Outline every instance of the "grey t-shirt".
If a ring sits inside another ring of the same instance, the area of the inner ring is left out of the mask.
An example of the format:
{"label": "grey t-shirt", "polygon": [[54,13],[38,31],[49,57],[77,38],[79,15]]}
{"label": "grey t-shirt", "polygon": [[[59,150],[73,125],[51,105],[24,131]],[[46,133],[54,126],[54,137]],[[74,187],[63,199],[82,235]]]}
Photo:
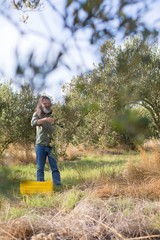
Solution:
{"label": "grey t-shirt", "polygon": [[47,114],[42,117],[39,117],[37,113],[35,112],[32,117],[31,122],[31,126],[36,127],[36,144],[38,144],[44,146],[50,146],[52,135],[52,134],[54,130],[53,124],[51,123],[46,122],[40,125],[37,125],[37,120],[40,119],[44,118],[48,116],[49,117]]}

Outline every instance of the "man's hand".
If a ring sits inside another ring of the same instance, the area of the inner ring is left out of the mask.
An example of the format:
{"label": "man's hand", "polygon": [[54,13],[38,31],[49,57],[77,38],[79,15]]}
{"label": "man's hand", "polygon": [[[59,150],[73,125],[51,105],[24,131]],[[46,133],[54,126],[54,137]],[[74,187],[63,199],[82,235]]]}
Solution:
{"label": "man's hand", "polygon": [[39,126],[46,122],[51,123],[55,122],[54,121],[54,119],[50,117],[44,117],[46,118],[38,119],[37,121],[37,125],[39,125]]}
{"label": "man's hand", "polygon": [[52,123],[54,122],[53,118],[49,117],[46,117],[45,120],[45,122]]}

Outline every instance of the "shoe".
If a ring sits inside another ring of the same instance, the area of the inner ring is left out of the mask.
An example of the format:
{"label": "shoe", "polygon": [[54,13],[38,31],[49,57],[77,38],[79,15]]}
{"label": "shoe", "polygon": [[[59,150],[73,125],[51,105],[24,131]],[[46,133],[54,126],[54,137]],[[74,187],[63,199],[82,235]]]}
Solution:
{"label": "shoe", "polygon": [[62,190],[63,186],[62,184],[54,184],[53,189],[54,191],[58,192]]}

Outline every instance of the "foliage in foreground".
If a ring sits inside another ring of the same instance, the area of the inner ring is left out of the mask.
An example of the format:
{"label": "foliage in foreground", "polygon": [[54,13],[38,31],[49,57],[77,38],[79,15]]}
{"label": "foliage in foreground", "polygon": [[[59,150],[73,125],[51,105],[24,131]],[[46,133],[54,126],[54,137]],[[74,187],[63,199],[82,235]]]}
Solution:
{"label": "foliage in foreground", "polygon": [[[9,24],[13,24],[20,35],[20,39],[27,41],[30,30],[22,24],[30,22],[31,32],[38,39],[36,43],[38,43],[45,38],[45,50],[39,49],[35,45],[33,50],[27,50],[26,54],[22,54],[20,50],[24,45],[20,42],[18,40],[15,48],[16,57],[14,63],[17,81],[20,85],[23,79],[27,79],[34,88],[39,92],[47,83],[47,79],[50,74],[56,74],[56,70],[61,66],[62,70],[66,71],[67,70],[71,71],[76,68],[84,70],[88,64],[84,64],[88,60],[81,57],[86,55],[86,47],[97,46],[104,39],[114,37],[120,34],[120,37],[124,37],[131,34],[140,33],[144,39],[149,36],[154,38],[159,32],[158,25],[159,19],[153,21],[153,23],[148,26],[146,19],[151,10],[153,5],[156,7],[156,3],[159,0],[147,0],[131,1],[117,0],[115,4],[114,1],[99,0],[95,1],[89,0],[66,0],[57,5],[56,2],[49,0],[13,0],[11,5],[10,0],[2,1],[1,7],[0,16],[9,22]],[[41,31],[34,31],[32,24],[34,14],[38,25],[38,26]],[[72,54],[73,48],[77,54],[78,61],[75,61],[75,58],[70,57],[68,62],[68,53]],[[59,31],[51,31],[52,27],[56,22]],[[50,20],[46,26],[48,19],[48,12],[45,11],[48,10],[50,15]],[[20,14],[17,18],[13,18],[16,11],[16,15]],[[37,50],[40,56],[37,62]],[[0,72],[4,72],[3,66]],[[134,8],[134,15],[131,13]],[[53,77],[52,84],[55,84]],[[61,40],[60,38],[56,35],[61,35]],[[19,23],[19,17],[22,19]],[[43,17],[39,14],[42,13]],[[13,5],[15,9],[12,9]],[[35,15],[37,11],[39,12]],[[31,18],[29,17],[31,13]]]}

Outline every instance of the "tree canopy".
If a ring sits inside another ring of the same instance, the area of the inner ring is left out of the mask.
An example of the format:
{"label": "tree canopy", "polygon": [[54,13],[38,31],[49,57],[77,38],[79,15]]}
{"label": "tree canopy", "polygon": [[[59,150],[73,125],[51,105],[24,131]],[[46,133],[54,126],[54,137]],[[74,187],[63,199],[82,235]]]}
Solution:
{"label": "tree canopy", "polygon": [[70,84],[67,84],[65,88],[66,96],[64,108],[68,108],[70,112],[69,117],[71,122],[65,127],[69,126],[68,130],[76,128],[76,133],[72,132],[70,140],[73,142],[93,144],[103,146],[112,146],[120,142],[135,144],[143,140],[148,137],[159,136],[160,119],[159,115],[160,103],[159,59],[160,59],[159,49],[157,45],[151,46],[149,42],[145,42],[139,37],[130,38],[125,42],[124,46],[116,46],[114,41],[108,41],[101,47],[102,55],[102,62],[90,73],[73,78]]}

